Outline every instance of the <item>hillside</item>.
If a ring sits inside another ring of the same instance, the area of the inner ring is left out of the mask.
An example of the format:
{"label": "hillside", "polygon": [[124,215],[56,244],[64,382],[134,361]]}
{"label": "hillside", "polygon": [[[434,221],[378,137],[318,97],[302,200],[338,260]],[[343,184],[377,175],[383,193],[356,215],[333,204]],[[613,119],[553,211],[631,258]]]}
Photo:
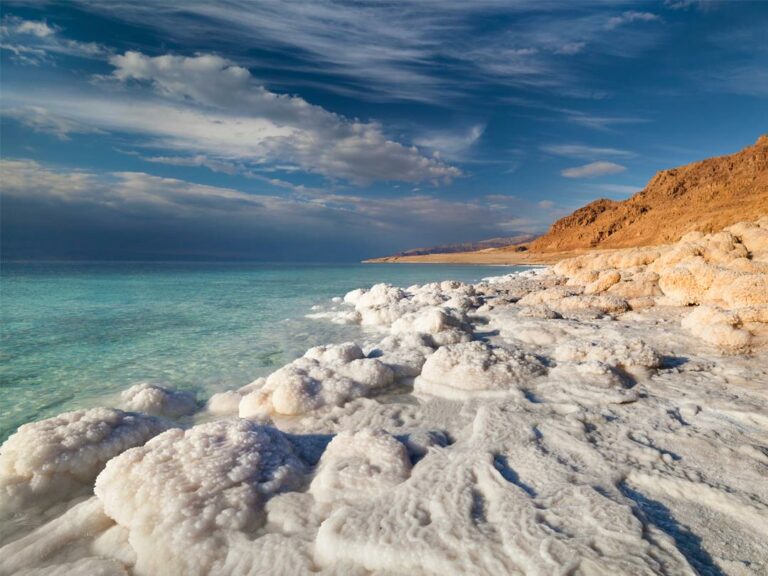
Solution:
{"label": "hillside", "polygon": [[475,242],[464,242],[442,245],[426,248],[418,248],[406,250],[395,254],[395,256],[416,256],[434,254],[445,254],[483,250],[494,248],[501,248],[511,246],[516,246],[533,240],[536,236],[532,234],[522,233],[512,236],[494,238]]}
{"label": "hillside", "polygon": [[687,232],[694,230],[713,232],[740,221],[751,220],[768,213],[768,135],[762,135],[754,145],[732,155],[713,158],[657,173],[643,190],[625,201],[597,200],[554,223],[548,233],[529,244],[531,252],[545,253],[598,248],[618,248],[669,243],[677,240]]}

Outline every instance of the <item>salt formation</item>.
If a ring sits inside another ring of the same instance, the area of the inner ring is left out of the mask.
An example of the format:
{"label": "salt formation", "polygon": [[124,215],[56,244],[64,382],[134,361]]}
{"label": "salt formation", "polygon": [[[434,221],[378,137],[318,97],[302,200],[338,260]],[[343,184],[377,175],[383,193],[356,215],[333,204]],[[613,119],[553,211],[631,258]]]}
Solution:
{"label": "salt formation", "polygon": [[540,429],[532,415],[492,406],[480,410],[474,420],[471,436],[460,446],[431,453],[415,467],[410,480],[395,487],[380,499],[340,508],[320,526],[315,549],[317,563],[326,567],[345,559],[372,571],[385,570],[400,574],[551,574],[568,572],[630,574],[695,574],[669,537],[652,527],[646,527],[633,513],[630,501],[622,496],[610,480],[610,472],[582,435],[554,422]]}
{"label": "salt formation", "polygon": [[[163,431],[169,421],[107,409],[83,411],[24,426],[0,448],[0,484],[4,502],[31,518],[32,500],[49,499],[61,507],[40,517],[38,529],[0,530],[0,573],[147,574],[471,574],[760,575],[768,573],[768,483],[764,481],[768,455],[768,217],[754,223],[740,223],[716,234],[690,233],[674,245],[598,252],[564,260],[553,266],[485,280],[474,286],[449,281],[402,288],[381,284],[351,292],[311,315],[319,320],[363,324],[371,341],[318,346],[276,371],[241,388],[212,395],[204,412],[184,420],[190,428]],[[124,394],[133,409],[178,417],[174,392],[139,386]]]}
{"label": "salt formation", "polygon": [[265,500],[276,492],[297,488],[303,481],[306,466],[294,455],[292,447],[283,434],[274,428],[241,420],[214,422],[197,426],[185,431],[176,428],[158,436],[143,446],[133,449],[110,461],[97,479],[95,491],[104,506],[105,513],[128,531],[129,542],[136,554],[135,574],[177,573],[206,574],[216,571],[218,565],[226,560],[228,540],[235,534],[251,534],[263,524],[265,517],[263,509]]}
{"label": "salt formation", "polygon": [[544,374],[546,370],[537,358],[518,349],[510,348],[499,348],[480,342],[469,342],[442,347],[427,359],[421,374],[415,381],[414,391],[456,399],[475,397],[495,397],[509,395],[522,396],[521,389],[535,378]]}
{"label": "salt formation", "polygon": [[407,479],[411,470],[411,464],[405,446],[390,435],[383,432],[364,429],[356,433],[343,432],[334,437],[324,452],[316,474],[310,487],[310,492],[318,502],[340,502],[352,503],[385,494],[392,488]]}
{"label": "salt formation", "polygon": [[197,402],[194,394],[190,392],[172,390],[152,383],[141,383],[133,386],[121,393],[122,408],[126,410],[141,412],[153,415],[175,418],[191,414],[197,410]]}
{"label": "salt formation", "polygon": [[376,358],[365,358],[359,346],[351,342],[339,345],[315,347],[307,351],[305,355],[270,375],[261,387],[243,397],[239,406],[240,417],[247,418],[268,416],[272,414],[283,415],[298,415],[326,406],[339,406],[352,399],[367,395],[375,390],[384,388],[393,382],[393,370]]}
{"label": "salt formation", "polygon": [[90,488],[95,478],[109,460],[128,449],[142,444],[168,427],[166,423],[153,417],[104,408],[95,408],[64,413],[55,417],[21,426],[2,446],[0,453],[0,511],[14,512],[31,505],[42,506],[56,501],[60,502],[77,495]]}
{"label": "salt formation", "polygon": [[236,416],[239,414],[240,404],[244,397],[264,386],[265,378],[259,378],[253,382],[236,390],[229,390],[214,394],[210,397],[205,407],[212,415],[221,417],[228,416]]}

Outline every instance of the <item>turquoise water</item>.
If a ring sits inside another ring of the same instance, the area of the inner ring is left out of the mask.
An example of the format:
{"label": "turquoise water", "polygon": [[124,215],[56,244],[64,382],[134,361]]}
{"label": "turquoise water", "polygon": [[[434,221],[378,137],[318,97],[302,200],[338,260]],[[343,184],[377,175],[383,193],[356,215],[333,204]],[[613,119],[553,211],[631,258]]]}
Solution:
{"label": "turquoise water", "polygon": [[386,282],[401,286],[447,279],[474,281],[520,268],[505,267],[393,264],[383,265],[326,265],[111,263],[81,264],[5,263],[0,278],[0,441],[21,424],[72,409],[96,404],[139,381],[152,381],[198,392],[201,399],[219,390],[241,386],[301,355],[310,346],[359,338],[365,335],[360,328],[304,318],[312,307],[355,288]]}

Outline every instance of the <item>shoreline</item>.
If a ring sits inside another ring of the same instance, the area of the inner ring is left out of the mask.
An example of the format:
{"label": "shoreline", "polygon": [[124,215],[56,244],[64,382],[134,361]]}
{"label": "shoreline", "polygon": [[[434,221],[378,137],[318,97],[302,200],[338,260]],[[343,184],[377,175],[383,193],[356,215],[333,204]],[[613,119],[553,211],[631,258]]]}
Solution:
{"label": "shoreline", "polygon": [[589,252],[583,251],[562,252],[549,254],[510,251],[502,249],[493,249],[473,252],[463,252],[439,254],[429,254],[409,256],[388,256],[363,260],[362,263],[369,264],[392,263],[441,264],[495,265],[508,266],[536,264],[534,265],[550,265],[565,259],[577,256]]}
{"label": "shoreline", "polygon": [[[343,570],[454,574],[564,571],[576,563],[615,574],[720,572],[735,575],[763,573],[768,566],[768,494],[764,479],[768,399],[768,218],[711,235],[693,234],[674,245],[587,253],[541,268],[492,277],[472,285],[448,280],[401,288],[380,284],[339,295],[309,315],[317,321],[359,325],[368,330],[363,341],[315,346],[299,358],[241,388],[212,395],[203,406],[190,394],[153,385],[138,385],[124,391],[114,407],[75,411],[23,426],[0,448],[0,514],[13,512],[0,531],[0,573],[58,565],[72,573],[231,573],[235,568],[248,574],[266,565],[280,574]],[[696,537],[681,540],[674,523]]]}

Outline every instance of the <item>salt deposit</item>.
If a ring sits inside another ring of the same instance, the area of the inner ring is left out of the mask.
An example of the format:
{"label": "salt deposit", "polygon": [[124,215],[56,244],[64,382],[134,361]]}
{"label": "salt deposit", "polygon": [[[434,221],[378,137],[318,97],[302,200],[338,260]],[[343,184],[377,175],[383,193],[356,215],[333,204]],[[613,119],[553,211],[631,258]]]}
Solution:
{"label": "salt deposit", "polygon": [[252,533],[264,523],[263,502],[269,495],[278,491],[297,488],[303,480],[304,464],[294,455],[292,446],[276,428],[236,420],[203,424],[186,431],[174,429],[110,461],[97,480],[95,491],[107,515],[128,531],[128,539],[136,554],[135,572],[141,574],[175,573],[205,574],[216,570],[216,564],[225,561],[230,533]]}
{"label": "salt deposit", "polygon": [[587,254],[523,273],[487,279],[475,285],[446,282],[399,288],[383,284],[351,292],[312,312],[317,321],[362,324],[370,341],[311,347],[302,357],[241,388],[213,395],[201,413],[191,396],[143,384],[124,392],[124,408],[180,419],[177,425],[158,417],[106,409],[73,412],[23,427],[0,448],[0,503],[19,517],[0,533],[0,574],[313,574],[700,574],[759,575],[768,573],[768,455],[768,217],[754,223],[740,223],[716,234],[691,233],[674,245]]}
{"label": "salt deposit", "polygon": [[426,360],[421,375],[415,380],[414,392],[433,394],[454,399],[478,397],[522,396],[521,389],[535,378],[544,374],[546,370],[537,358],[518,349],[494,347],[483,342],[470,342],[441,347]]}
{"label": "salt deposit", "polygon": [[172,418],[176,418],[192,414],[198,408],[195,395],[190,392],[172,390],[155,384],[147,383],[141,383],[133,386],[121,393],[122,409]]}
{"label": "salt deposit", "polygon": [[109,460],[130,448],[142,444],[167,428],[168,424],[153,417],[104,408],[95,408],[64,413],[55,417],[21,426],[2,446],[0,453],[0,512],[16,512],[30,506],[38,506],[70,498],[91,487],[95,478]]}

